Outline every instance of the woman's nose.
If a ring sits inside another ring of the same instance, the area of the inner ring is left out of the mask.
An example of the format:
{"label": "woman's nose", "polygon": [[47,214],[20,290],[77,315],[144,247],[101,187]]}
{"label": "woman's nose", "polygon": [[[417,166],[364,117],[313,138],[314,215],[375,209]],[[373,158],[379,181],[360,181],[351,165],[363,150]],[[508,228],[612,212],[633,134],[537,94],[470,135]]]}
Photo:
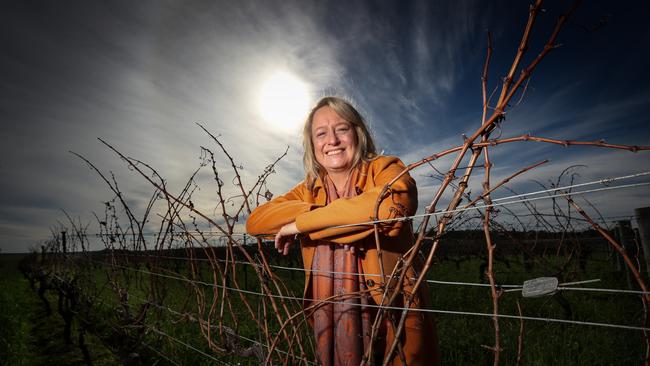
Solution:
{"label": "woman's nose", "polygon": [[333,145],[337,145],[340,141],[338,137],[334,131],[332,131],[332,132],[328,134],[328,144]]}

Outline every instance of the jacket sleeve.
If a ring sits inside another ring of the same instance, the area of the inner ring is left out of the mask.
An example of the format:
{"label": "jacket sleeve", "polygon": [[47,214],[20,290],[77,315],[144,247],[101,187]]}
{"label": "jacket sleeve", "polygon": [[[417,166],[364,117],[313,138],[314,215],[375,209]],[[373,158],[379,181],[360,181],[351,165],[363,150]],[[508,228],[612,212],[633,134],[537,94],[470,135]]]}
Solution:
{"label": "jacket sleeve", "polygon": [[280,229],[284,225],[295,221],[296,217],[301,214],[312,210],[316,205],[303,201],[306,189],[303,181],[285,194],[257,207],[251,214],[247,220],[246,225],[246,230],[249,235],[275,235]]}
{"label": "jacket sleeve", "polygon": [[[396,157],[380,157],[371,163],[368,172],[368,178],[373,180],[374,186],[366,191],[350,199],[339,199],[324,207],[315,206],[297,215],[295,219],[297,227],[301,233],[307,233],[312,240],[324,239],[343,244],[354,242],[368,236],[373,233],[373,224],[367,224],[337,228],[330,228],[334,226],[353,224],[371,221],[373,216],[376,202],[384,186],[401,173],[405,168],[404,164]],[[414,215],[417,209],[417,190],[415,182],[407,172],[399,178],[382,197],[379,209],[379,219],[387,219]],[[400,221],[394,221],[379,224],[381,233],[387,236],[397,236],[404,223]]]}

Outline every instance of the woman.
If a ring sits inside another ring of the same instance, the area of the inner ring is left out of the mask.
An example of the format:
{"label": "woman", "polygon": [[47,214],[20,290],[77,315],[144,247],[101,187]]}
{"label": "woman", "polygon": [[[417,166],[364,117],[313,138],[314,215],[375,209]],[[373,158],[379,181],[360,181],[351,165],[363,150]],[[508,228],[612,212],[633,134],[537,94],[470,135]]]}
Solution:
{"label": "woman", "polygon": [[[338,97],[326,97],[319,101],[308,116],[303,130],[304,164],[307,178],[286,194],[256,208],[247,221],[247,232],[252,235],[275,233],[275,247],[286,256],[294,239],[299,234],[306,275],[304,298],[314,300],[303,305],[308,306],[335,295],[342,295],[335,304],[329,303],[316,309],[310,317],[316,339],[317,357],[321,365],[359,365],[369,346],[372,323],[377,310],[376,305],[382,302],[384,284],[381,274],[381,266],[387,276],[391,273],[399,259],[414,243],[411,223],[397,221],[382,223],[380,229],[382,255],[381,264],[377,252],[372,225],[339,226],[367,222],[373,216],[376,202],[382,188],[406,167],[397,157],[377,156],[374,143],[362,118],[353,106]],[[389,356],[392,364],[400,365],[403,358],[409,366],[438,364],[437,340],[433,320],[429,313],[409,311],[401,339],[401,355],[397,352]],[[386,219],[413,215],[417,207],[417,189],[413,179],[406,173],[393,184],[379,205],[379,219]],[[387,320],[381,326],[372,357],[379,365],[393,342],[392,324]],[[427,301],[427,288],[423,288],[415,294],[414,309]],[[404,292],[410,293],[411,281],[405,281]],[[393,306],[402,306],[401,296]],[[397,320],[401,311],[393,314]],[[416,276],[414,271],[408,277]]]}

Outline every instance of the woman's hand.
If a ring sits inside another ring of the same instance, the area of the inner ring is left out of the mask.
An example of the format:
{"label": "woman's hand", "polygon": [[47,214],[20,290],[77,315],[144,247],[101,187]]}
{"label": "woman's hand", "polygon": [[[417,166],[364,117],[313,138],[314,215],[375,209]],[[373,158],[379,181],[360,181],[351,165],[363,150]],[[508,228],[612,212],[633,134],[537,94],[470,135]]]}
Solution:
{"label": "woman's hand", "polygon": [[[284,255],[288,255],[289,250],[291,245],[295,239],[296,234],[300,233],[294,220],[294,222],[284,225],[276,235],[274,240],[275,242],[275,247],[278,251]],[[355,245],[351,245],[345,244],[344,249],[354,254],[355,252]],[[362,248],[359,249],[362,251]]]}
{"label": "woman's hand", "polygon": [[288,254],[290,247],[295,238],[296,234],[300,233],[298,230],[295,222],[291,222],[291,223],[284,225],[276,235],[275,238],[275,247],[278,251],[284,255]]}
{"label": "woman's hand", "polygon": [[[353,254],[355,253],[355,246],[354,244],[350,245],[351,244],[345,244],[344,246],[344,250],[349,251]],[[362,248],[360,248],[359,251],[362,251]]]}

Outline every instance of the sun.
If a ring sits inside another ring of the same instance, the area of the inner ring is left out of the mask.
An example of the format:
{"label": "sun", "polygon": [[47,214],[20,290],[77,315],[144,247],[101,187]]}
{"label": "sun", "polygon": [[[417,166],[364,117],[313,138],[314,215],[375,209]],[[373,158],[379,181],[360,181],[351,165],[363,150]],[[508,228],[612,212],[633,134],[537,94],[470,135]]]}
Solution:
{"label": "sun", "polygon": [[265,80],[261,87],[259,97],[259,111],[264,120],[268,123],[270,128],[287,133],[296,132],[303,123],[309,108],[310,102],[310,95],[308,85],[298,77],[286,71],[276,71]]}

